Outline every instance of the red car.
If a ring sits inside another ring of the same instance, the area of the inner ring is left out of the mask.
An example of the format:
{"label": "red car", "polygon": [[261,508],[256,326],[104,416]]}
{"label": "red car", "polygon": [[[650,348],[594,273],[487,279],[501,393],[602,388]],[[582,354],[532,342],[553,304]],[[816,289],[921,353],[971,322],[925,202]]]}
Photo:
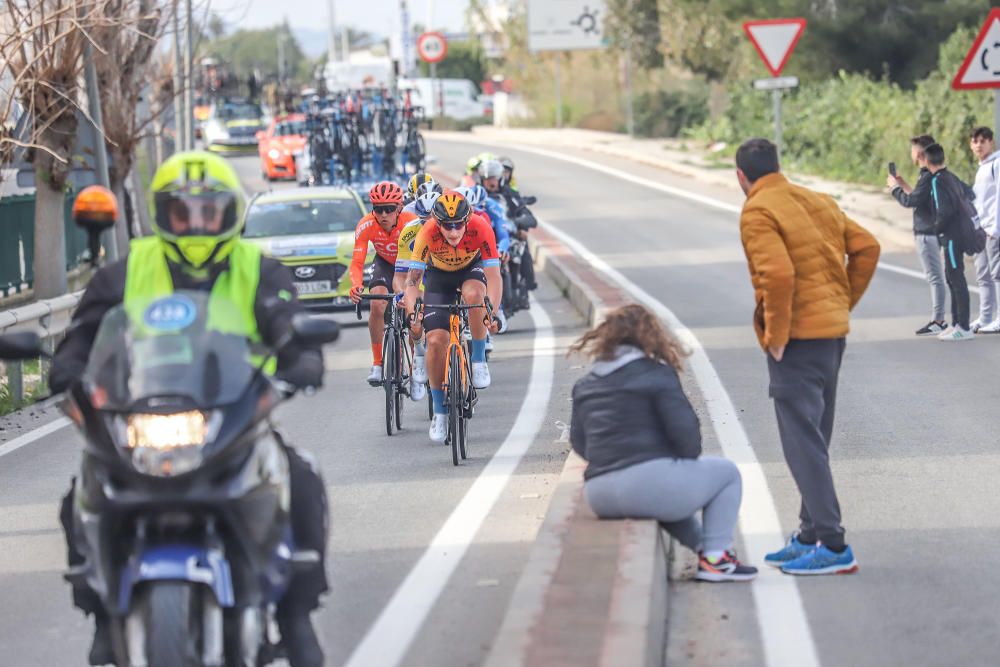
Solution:
{"label": "red car", "polygon": [[306,144],[305,116],[301,114],[292,114],[275,118],[267,130],[258,133],[258,149],[262,166],[261,171],[264,178],[269,181],[280,179],[296,179],[295,157],[301,153]]}

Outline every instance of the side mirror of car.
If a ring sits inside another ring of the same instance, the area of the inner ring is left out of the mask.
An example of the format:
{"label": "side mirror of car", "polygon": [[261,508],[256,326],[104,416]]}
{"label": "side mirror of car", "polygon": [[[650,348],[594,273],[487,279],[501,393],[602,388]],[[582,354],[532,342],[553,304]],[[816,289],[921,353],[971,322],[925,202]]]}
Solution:
{"label": "side mirror of car", "polygon": [[77,196],[73,204],[72,215],[75,224],[84,229],[88,236],[88,247],[90,252],[92,265],[96,266],[100,252],[100,236],[104,231],[113,227],[119,215],[118,203],[115,195],[105,187],[97,185],[92,185],[82,190]]}
{"label": "side mirror of car", "polygon": [[46,356],[40,336],[33,332],[20,332],[0,336],[0,359],[8,361],[17,361],[35,359]]}
{"label": "side mirror of car", "polygon": [[334,342],[339,338],[340,328],[337,322],[332,320],[310,316],[304,313],[300,313],[294,316],[291,326],[294,341],[310,347],[317,347]]}

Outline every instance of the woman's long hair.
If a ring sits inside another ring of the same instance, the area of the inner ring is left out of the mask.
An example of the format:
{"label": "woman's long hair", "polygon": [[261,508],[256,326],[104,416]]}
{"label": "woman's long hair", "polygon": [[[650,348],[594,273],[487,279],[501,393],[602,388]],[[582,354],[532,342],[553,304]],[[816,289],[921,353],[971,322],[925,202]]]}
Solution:
{"label": "woman's long hair", "polygon": [[680,373],[683,367],[683,358],[691,354],[661,323],[649,310],[639,304],[630,304],[619,308],[607,314],[606,318],[599,325],[583,334],[569,349],[570,353],[578,352],[597,360],[611,360],[615,358],[616,348],[621,345],[630,345],[639,349],[648,357],[667,363]]}

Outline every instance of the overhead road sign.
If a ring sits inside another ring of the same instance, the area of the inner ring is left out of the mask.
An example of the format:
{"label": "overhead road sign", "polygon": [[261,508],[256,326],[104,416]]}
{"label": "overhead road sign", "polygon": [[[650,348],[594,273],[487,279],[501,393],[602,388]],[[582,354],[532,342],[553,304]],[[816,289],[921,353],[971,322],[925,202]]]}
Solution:
{"label": "overhead road sign", "polygon": [[754,89],[759,90],[778,90],[796,88],[799,84],[798,78],[793,76],[777,77],[754,80],[753,85]]}
{"label": "overhead road sign", "polygon": [[806,26],[806,18],[787,18],[750,21],[743,24],[743,28],[750,39],[765,65],[774,77],[778,77],[783,69],[800,38]]}
{"label": "overhead road sign", "polygon": [[431,63],[438,63],[445,59],[448,49],[448,43],[446,37],[439,32],[424,32],[417,40],[417,51],[419,56],[424,62]]}
{"label": "overhead road sign", "polygon": [[604,23],[607,13],[605,0],[528,0],[528,17],[529,49],[534,52],[541,51],[557,51],[606,48],[607,44],[604,33]]}
{"label": "overhead road sign", "polygon": [[993,9],[989,14],[977,37],[952,83],[953,89],[971,89],[1000,88],[1000,9]]}

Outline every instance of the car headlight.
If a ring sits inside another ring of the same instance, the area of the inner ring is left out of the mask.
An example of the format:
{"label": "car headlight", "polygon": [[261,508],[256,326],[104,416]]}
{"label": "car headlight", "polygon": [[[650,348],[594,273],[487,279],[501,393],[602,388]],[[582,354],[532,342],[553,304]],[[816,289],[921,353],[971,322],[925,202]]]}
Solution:
{"label": "car headlight", "polygon": [[268,156],[273,160],[279,159],[282,154],[279,150],[273,148],[268,151]]}
{"label": "car headlight", "polygon": [[222,420],[220,411],[205,412],[196,410],[171,414],[132,414],[124,418],[124,436],[122,443],[126,451],[130,452],[132,464],[138,472],[154,476],[171,477],[187,473],[202,464],[204,446],[217,435]]}

